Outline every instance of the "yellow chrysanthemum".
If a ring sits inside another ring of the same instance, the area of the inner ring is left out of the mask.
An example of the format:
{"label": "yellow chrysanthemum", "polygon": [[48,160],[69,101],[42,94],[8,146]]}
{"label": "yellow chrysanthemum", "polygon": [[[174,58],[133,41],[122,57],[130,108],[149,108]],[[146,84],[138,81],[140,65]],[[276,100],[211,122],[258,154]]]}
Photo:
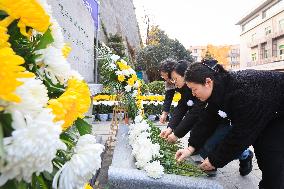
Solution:
{"label": "yellow chrysanthemum", "polygon": [[136,81],[132,78],[130,78],[131,79],[128,79],[127,83],[129,84],[127,85],[133,86],[135,82]]}
{"label": "yellow chrysanthemum", "polygon": [[35,75],[32,73],[28,72],[24,72],[25,68],[21,66],[20,65],[24,63],[24,59],[21,57],[15,54],[15,52],[10,48],[3,48],[1,49],[0,50],[0,89],[1,87],[0,94],[0,99],[13,102],[20,102],[20,97],[15,94],[14,93],[14,92],[18,86],[19,87],[23,83],[19,81],[18,82],[18,78],[25,78],[32,77]]}
{"label": "yellow chrysanthemum", "polygon": [[129,69],[129,66],[119,61],[117,63],[118,67],[119,65],[120,70],[125,70]]}
{"label": "yellow chrysanthemum", "polygon": [[10,44],[8,43],[9,35],[7,33],[8,29],[6,28],[12,23],[13,19],[10,17],[6,17],[6,18],[0,21],[0,48],[9,47],[10,47]]}
{"label": "yellow chrysanthemum", "polygon": [[93,187],[89,184],[85,184],[84,189],[93,189]]}
{"label": "yellow chrysanthemum", "polygon": [[64,57],[67,58],[67,57],[71,51],[72,49],[69,44],[65,44],[63,48],[62,47],[62,52]]}
{"label": "yellow chrysanthemum", "polygon": [[136,74],[133,74],[132,77],[133,80],[136,81],[138,79]]}
{"label": "yellow chrysanthemum", "polygon": [[74,79],[70,79],[69,81],[68,79],[68,84],[66,90],[59,98],[50,100],[49,103],[48,107],[52,109],[54,114],[56,116],[54,121],[59,121],[64,120],[64,124],[62,126],[63,130],[65,130],[70,127],[77,118],[83,118],[85,113],[89,110],[89,107],[91,102],[90,95],[91,95],[89,89],[87,85],[84,81]]}
{"label": "yellow chrysanthemum", "polygon": [[22,34],[28,37],[29,36],[26,31],[26,27],[28,26],[33,28],[38,31],[44,33],[48,28],[50,24],[50,18],[41,6],[37,2],[36,0],[0,0],[0,10],[2,10],[6,12],[11,18],[15,19],[19,19],[18,26],[19,27]]}
{"label": "yellow chrysanthemum", "polygon": [[173,96],[173,101],[176,102],[178,102],[181,98],[181,94],[179,93],[175,93],[174,98]]}
{"label": "yellow chrysanthemum", "polygon": [[118,75],[118,81],[123,82],[125,80],[125,76],[123,75]]}

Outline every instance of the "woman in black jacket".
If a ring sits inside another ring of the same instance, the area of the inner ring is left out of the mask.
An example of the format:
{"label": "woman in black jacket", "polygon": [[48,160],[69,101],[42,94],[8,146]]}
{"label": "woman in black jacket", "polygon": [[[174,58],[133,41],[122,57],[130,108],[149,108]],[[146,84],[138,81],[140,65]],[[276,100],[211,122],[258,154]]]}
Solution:
{"label": "woman in black jacket", "polygon": [[176,91],[175,88],[176,90],[175,84],[172,82],[171,77],[171,73],[177,63],[176,61],[171,59],[168,59],[161,62],[160,71],[161,79],[162,77],[165,81],[165,99],[163,105],[163,111],[160,117],[160,122],[164,124],[166,121],[167,117],[169,114],[171,105],[174,95]]}
{"label": "woman in black jacket", "polygon": [[177,138],[181,138],[186,135],[186,133],[190,130],[192,125],[194,125],[190,123],[195,123],[198,117],[200,109],[196,104],[195,108],[190,112],[191,116],[186,116],[192,108],[194,103],[199,103],[197,98],[193,97],[190,89],[185,85],[184,78],[184,74],[190,62],[184,61],[179,61],[172,70],[171,74],[171,78],[174,83],[176,88],[170,90],[170,92],[166,93],[166,99],[165,103],[170,104],[173,96],[175,92],[179,92],[181,94],[181,98],[178,103],[174,110],[172,117],[166,129],[161,132],[160,136],[166,139],[170,142],[176,142]]}
{"label": "woman in black jacket", "polygon": [[260,188],[271,189],[284,189],[284,118],[283,114],[284,104],[284,74],[279,72],[265,71],[247,70],[229,73],[224,70],[222,66],[217,64],[211,65],[199,63],[195,63],[190,66],[186,72],[185,77],[186,83],[192,90],[194,96],[207,103],[202,113],[199,122],[193,127],[189,141],[189,147],[176,152],[176,159],[180,161],[202,147],[208,136],[212,134],[217,126],[219,121],[225,119],[232,123],[233,127],[229,133],[213,152],[211,152],[200,167],[205,170],[211,170],[215,168],[222,167],[234,159],[234,157],[249,146],[253,145],[259,167],[262,172],[262,180],[259,185]]}

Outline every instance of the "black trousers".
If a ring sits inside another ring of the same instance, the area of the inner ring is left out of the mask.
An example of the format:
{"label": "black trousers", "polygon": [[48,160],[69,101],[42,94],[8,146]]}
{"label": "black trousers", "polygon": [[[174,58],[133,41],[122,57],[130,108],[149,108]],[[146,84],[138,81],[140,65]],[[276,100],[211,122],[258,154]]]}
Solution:
{"label": "black trousers", "polygon": [[255,153],[259,167],[262,172],[262,180],[260,181],[259,188],[264,189],[284,189],[284,118],[277,118],[269,123],[257,139],[254,145]]}

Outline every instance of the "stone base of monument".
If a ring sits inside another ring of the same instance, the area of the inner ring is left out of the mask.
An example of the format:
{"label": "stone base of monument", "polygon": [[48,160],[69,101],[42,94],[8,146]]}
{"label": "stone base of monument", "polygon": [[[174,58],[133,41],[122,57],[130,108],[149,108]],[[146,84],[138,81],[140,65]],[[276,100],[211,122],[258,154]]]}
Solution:
{"label": "stone base of monument", "polygon": [[162,178],[158,179],[154,179],[147,176],[145,170],[138,170],[135,165],[135,161],[133,156],[131,154],[132,149],[128,143],[128,126],[120,125],[118,130],[116,147],[115,147],[111,166],[109,168],[108,173],[108,177],[110,188],[115,189],[125,189],[129,188],[142,189],[173,189],[171,188],[180,189],[186,189],[190,188],[197,189],[223,189],[223,187],[217,182],[207,177],[198,177],[200,178],[182,176],[170,174],[165,174]]}

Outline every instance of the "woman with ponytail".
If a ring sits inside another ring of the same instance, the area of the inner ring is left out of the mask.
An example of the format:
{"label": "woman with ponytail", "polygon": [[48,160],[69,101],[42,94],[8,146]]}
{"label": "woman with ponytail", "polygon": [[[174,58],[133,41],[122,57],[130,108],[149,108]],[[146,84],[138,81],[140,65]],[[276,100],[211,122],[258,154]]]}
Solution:
{"label": "woman with ponytail", "polygon": [[247,70],[229,73],[218,63],[210,62],[197,63],[190,65],[185,74],[185,79],[187,86],[191,88],[194,96],[207,104],[201,113],[198,123],[192,128],[189,140],[189,147],[176,152],[176,159],[180,161],[202,147],[207,138],[214,132],[220,121],[228,121],[232,127],[230,131],[214,150],[208,154],[208,156],[200,166],[204,170],[210,170],[224,166],[234,159],[238,154],[251,145],[253,145],[259,167],[262,172],[262,179],[259,185],[260,188],[271,189],[284,189],[284,183],[284,109],[284,73],[269,71],[265,71]]}

